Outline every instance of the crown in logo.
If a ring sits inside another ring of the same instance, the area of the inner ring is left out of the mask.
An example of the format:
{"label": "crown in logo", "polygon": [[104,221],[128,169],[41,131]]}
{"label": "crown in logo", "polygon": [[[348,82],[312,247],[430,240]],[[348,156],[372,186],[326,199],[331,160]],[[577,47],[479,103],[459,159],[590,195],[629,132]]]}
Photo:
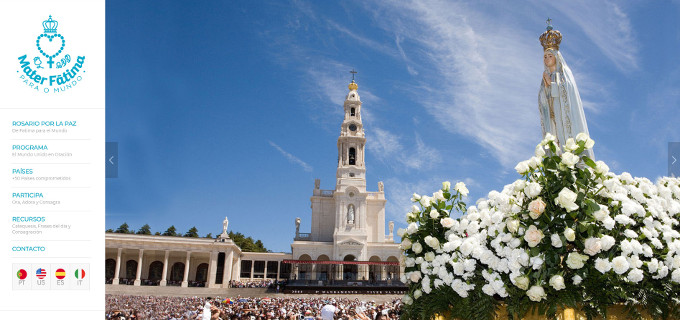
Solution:
{"label": "crown in logo", "polygon": [[553,30],[553,26],[551,24],[551,19],[547,19],[546,23],[548,24],[545,32],[541,35],[539,39],[544,50],[544,51],[549,49],[558,50],[562,39],[561,33],[557,30]]}
{"label": "crown in logo", "polygon": [[43,21],[44,32],[47,33],[56,33],[57,31],[58,22],[57,21],[52,19],[50,15],[48,20]]}

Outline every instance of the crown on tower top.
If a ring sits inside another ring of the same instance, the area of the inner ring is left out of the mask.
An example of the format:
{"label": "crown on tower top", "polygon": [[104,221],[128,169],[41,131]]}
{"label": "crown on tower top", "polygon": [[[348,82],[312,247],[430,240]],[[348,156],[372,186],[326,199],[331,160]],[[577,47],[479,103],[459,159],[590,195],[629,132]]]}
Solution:
{"label": "crown on tower top", "polygon": [[353,80],[352,81],[348,86],[348,87],[350,91],[355,90],[359,89],[358,88],[358,84]]}
{"label": "crown on tower top", "polygon": [[43,21],[43,26],[45,34],[46,33],[56,33],[57,31],[58,22],[57,21],[52,19],[51,15],[50,15],[48,20]]}
{"label": "crown on tower top", "polygon": [[546,21],[547,25],[546,30],[539,38],[544,51],[549,49],[558,50],[562,39],[562,34],[558,31],[553,29],[550,17]]}

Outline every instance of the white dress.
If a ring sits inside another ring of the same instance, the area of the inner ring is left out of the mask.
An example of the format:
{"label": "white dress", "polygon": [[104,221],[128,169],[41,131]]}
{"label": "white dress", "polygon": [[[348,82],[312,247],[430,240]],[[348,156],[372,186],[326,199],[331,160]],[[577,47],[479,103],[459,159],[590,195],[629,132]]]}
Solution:
{"label": "white dress", "polygon": [[[546,69],[550,73],[551,85],[547,88],[542,80],[541,83],[538,98],[538,102],[541,119],[541,125],[543,137],[549,132],[557,138],[557,142],[560,147],[564,147],[567,139],[577,137],[575,136],[582,132],[589,135],[588,129],[579,92],[572,73],[563,58],[560,52],[556,50],[548,50],[553,53],[556,59],[556,71],[551,73]],[[594,154],[591,148],[583,153],[590,158],[594,160]]]}

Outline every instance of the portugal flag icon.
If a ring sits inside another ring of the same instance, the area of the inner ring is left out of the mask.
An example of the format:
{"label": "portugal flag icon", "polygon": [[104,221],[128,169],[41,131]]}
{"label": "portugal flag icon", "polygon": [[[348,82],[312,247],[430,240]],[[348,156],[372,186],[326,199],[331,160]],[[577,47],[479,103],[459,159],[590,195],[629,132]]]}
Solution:
{"label": "portugal flag icon", "polygon": [[76,269],[75,272],[75,278],[78,279],[83,279],[85,276],[85,270],[83,269]]}
{"label": "portugal flag icon", "polygon": [[17,275],[18,279],[22,280],[26,279],[27,275],[27,272],[23,269],[21,269],[17,271]]}
{"label": "portugal flag icon", "polygon": [[56,270],[55,275],[57,279],[64,279],[66,275],[66,273],[64,269],[60,268]]}

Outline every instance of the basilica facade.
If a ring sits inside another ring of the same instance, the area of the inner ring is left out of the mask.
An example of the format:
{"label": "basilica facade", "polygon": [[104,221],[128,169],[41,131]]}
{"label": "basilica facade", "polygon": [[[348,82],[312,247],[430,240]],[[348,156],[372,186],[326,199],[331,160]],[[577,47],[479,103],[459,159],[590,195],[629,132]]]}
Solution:
{"label": "basilica facade", "polygon": [[215,239],[106,233],[106,275],[107,283],[118,285],[196,286],[214,288],[226,287],[236,282],[247,282],[273,280],[305,281],[322,284],[369,282],[375,284],[397,282],[403,270],[400,247],[393,239],[394,222],[390,221],[387,234],[385,228],[385,206],[386,202],[383,183],[378,181],[378,191],[368,191],[366,182],[365,147],[367,143],[361,117],[362,104],[358,92],[358,85],[352,80],[343,105],[344,117],[337,142],[338,156],[335,189],[322,190],[320,180],[316,179],[311,199],[311,233],[300,233],[301,219],[297,217],[294,240],[291,246],[292,253],[262,253],[244,252],[227,236],[225,219],[223,234]]}

